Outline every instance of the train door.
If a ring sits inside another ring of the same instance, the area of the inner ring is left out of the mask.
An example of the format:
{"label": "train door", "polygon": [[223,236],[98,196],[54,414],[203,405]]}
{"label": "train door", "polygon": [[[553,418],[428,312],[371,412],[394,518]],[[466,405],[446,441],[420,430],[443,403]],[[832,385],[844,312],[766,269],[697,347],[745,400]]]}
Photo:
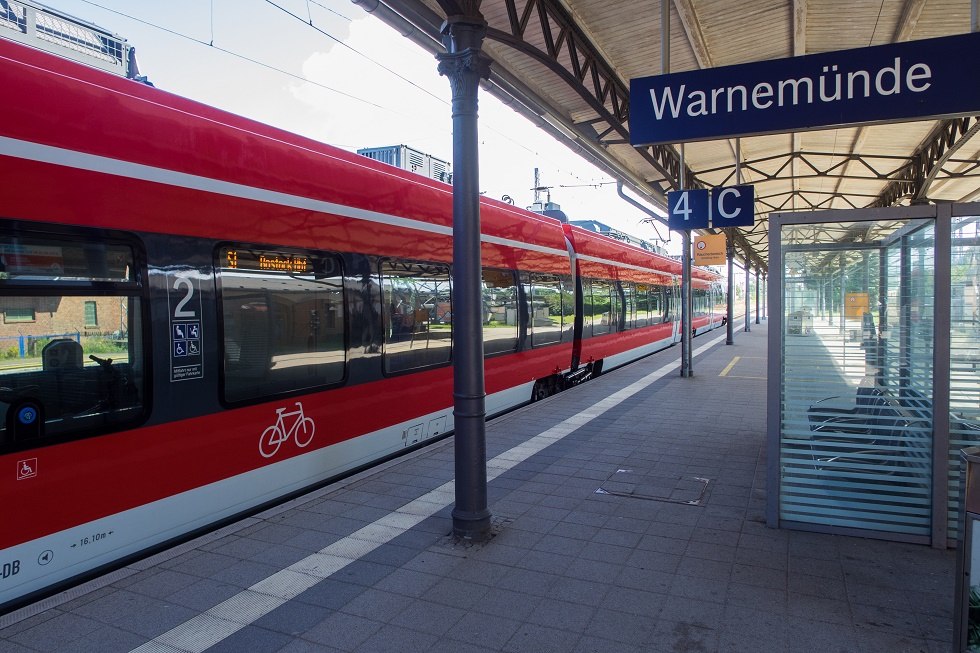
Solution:
{"label": "train door", "polygon": [[667,289],[668,299],[668,314],[672,324],[672,336],[673,342],[680,342],[681,316],[680,279],[676,277],[672,277],[671,284]]}

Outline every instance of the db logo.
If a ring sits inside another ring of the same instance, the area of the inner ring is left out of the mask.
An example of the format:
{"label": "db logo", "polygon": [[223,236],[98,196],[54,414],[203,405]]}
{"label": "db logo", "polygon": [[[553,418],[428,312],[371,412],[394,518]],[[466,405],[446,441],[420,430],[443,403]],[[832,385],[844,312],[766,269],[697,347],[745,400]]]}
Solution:
{"label": "db logo", "polygon": [[36,477],[38,467],[37,462],[37,458],[18,460],[16,477],[18,481]]}

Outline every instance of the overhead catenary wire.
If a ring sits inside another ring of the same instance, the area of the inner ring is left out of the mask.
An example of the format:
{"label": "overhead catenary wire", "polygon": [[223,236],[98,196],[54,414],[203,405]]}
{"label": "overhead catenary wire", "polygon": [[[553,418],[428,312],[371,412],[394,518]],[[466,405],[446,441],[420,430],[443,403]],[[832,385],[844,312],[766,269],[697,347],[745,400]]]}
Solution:
{"label": "overhead catenary wire", "polygon": [[[210,3],[210,42],[195,37],[105,5],[93,0],[80,0],[84,3],[143,25],[169,34],[176,37],[210,48],[249,63],[317,87],[394,115],[410,118],[413,117],[404,111],[377,103],[360,96],[327,85],[270,64],[249,55],[214,44],[214,13],[213,0]],[[263,0],[268,4],[291,16],[307,27],[313,29],[357,55],[407,83],[443,104],[449,107],[449,102],[358,50],[313,23],[311,13],[309,21],[270,0]],[[501,130],[488,123],[482,123],[483,126],[533,156],[548,159],[546,155],[530,147]],[[312,4],[349,22],[353,19],[315,0],[308,0],[307,5]],[[553,162],[557,172],[566,174],[575,179],[586,182],[580,175],[566,169],[561,165]],[[602,184],[584,183],[578,186],[574,185],[562,186],[567,188],[582,187],[596,187],[616,182],[603,182]]]}
{"label": "overhead catenary wire", "polygon": [[224,48],[194,37],[103,5],[91,0],[81,0],[82,2],[152,28],[156,29],[203,46],[211,48],[250,63],[303,82],[311,84],[346,97],[398,115],[405,115],[393,109],[383,106],[360,97],[340,90],[277,67],[235,51]]}
{"label": "overhead catenary wire", "polygon": [[278,9],[288,15],[296,19],[345,48],[400,79],[427,95],[443,103],[448,105],[447,101],[411,80],[360,51],[334,36],[325,30],[313,24],[312,19],[308,23],[300,16],[283,7],[272,0],[263,0],[268,4]]}

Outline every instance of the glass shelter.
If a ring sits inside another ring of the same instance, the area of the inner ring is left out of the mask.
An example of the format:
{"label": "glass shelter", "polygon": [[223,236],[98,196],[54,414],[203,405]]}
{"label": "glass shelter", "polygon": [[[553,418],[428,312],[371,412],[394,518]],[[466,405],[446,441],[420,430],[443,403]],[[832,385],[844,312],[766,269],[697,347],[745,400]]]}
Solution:
{"label": "glass shelter", "polygon": [[980,443],[980,204],[945,204],[877,209],[771,214],[768,436],[768,525],[924,543],[943,548],[957,539],[960,449]]}

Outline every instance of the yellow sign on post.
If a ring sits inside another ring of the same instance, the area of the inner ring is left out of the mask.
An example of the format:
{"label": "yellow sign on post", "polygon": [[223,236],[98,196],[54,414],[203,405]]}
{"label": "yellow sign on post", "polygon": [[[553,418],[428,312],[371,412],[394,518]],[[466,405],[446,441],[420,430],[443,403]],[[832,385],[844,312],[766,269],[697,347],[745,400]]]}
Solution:
{"label": "yellow sign on post", "polygon": [[845,298],[845,317],[852,319],[860,319],[864,314],[870,311],[869,293],[846,293]]}
{"label": "yellow sign on post", "polygon": [[699,266],[722,265],[726,263],[726,236],[723,234],[705,234],[694,238],[694,263]]}

